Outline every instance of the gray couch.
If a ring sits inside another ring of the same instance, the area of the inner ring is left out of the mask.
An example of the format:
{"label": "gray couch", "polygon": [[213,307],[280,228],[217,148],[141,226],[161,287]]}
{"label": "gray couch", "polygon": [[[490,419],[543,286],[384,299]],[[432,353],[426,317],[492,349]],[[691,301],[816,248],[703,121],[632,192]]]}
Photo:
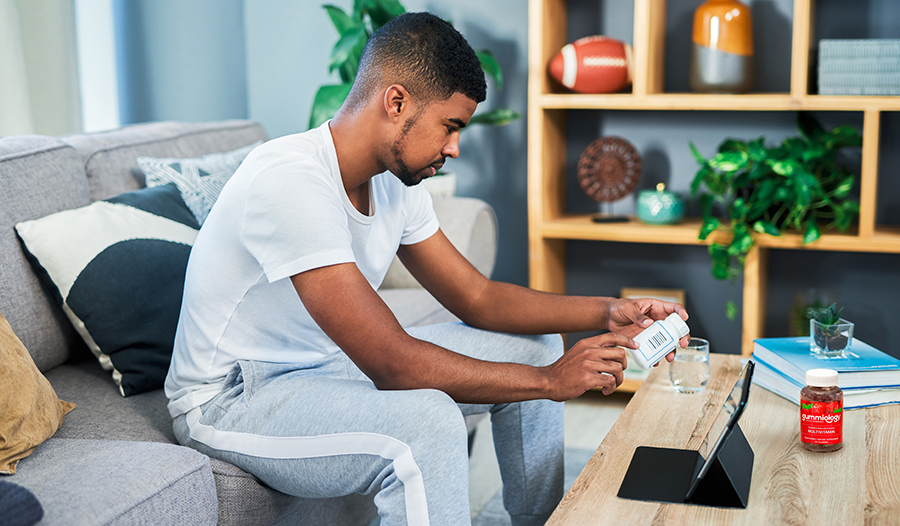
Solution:
{"label": "gray couch", "polygon": [[[17,473],[5,479],[32,490],[46,511],[42,524],[282,524],[339,525],[366,524],[376,515],[371,496],[354,495],[326,500],[310,500],[288,496],[268,488],[251,475],[231,465],[176,444],[162,389],[125,398],[87,349],[57,303],[39,281],[14,232],[15,224],[141,188],[144,181],[135,161],[138,156],[187,158],[234,149],[267,137],[260,125],[251,121],[237,120],[206,123],[159,122],[129,126],[106,132],[59,137],[27,136],[0,137],[0,309],[62,400],[78,404],[55,435],[19,463]],[[490,276],[496,251],[496,220],[489,206],[475,199],[451,198],[434,201],[443,229],[454,244],[485,274]],[[455,319],[436,303],[396,261],[379,293],[406,327]]]}

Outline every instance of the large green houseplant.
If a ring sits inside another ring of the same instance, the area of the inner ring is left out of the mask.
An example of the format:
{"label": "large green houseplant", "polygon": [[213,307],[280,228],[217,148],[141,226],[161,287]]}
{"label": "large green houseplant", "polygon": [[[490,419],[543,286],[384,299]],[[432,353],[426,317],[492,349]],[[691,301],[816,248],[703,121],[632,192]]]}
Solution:
{"label": "large green houseplant", "polygon": [[[357,72],[362,51],[366,43],[373,33],[388,22],[406,11],[398,0],[354,0],[352,11],[348,13],[333,5],[323,5],[339,36],[338,40],[332,50],[329,61],[329,74],[337,70],[341,83],[321,86],[315,95],[309,122],[309,128],[314,128],[334,116],[349,93]],[[509,109],[497,109],[474,115],[469,124],[482,124],[503,125],[521,117],[519,113]],[[478,50],[476,53],[484,70],[494,81],[498,89],[502,89],[502,72],[499,64],[491,52],[487,50]]]}
{"label": "large green houseplant", "polygon": [[[767,148],[763,137],[750,141],[729,139],[720,144],[716,155],[707,160],[691,142],[690,147],[700,166],[691,185],[692,198],[698,195],[702,219],[698,238],[704,240],[716,230],[723,230],[731,235],[729,244],[714,242],[709,245],[713,277],[720,280],[733,279],[740,275],[748,252],[754,244],[754,236],[761,234],[777,236],[790,229],[801,233],[804,245],[816,241],[824,230],[834,228],[845,232],[859,212],[859,203],[850,196],[857,176],[837,163],[837,153],[841,148],[861,146],[861,137],[853,126],[840,126],[827,131],[811,115],[801,112],[798,116],[799,136],[786,139],[779,145]],[[726,310],[729,318],[733,320],[736,310],[734,303],[729,300]],[[725,212],[721,220],[714,212],[716,202]]]}

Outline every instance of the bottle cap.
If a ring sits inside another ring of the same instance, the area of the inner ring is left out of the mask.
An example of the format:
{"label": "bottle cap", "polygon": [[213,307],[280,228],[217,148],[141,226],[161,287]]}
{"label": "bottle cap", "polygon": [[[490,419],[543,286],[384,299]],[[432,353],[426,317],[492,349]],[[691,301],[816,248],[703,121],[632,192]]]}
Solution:
{"label": "bottle cap", "polygon": [[806,372],[806,383],[811,386],[816,387],[829,387],[838,385],[838,372],[830,369],[811,369]]}
{"label": "bottle cap", "polygon": [[689,333],[689,328],[685,321],[676,313],[672,313],[666,318],[666,322],[672,325],[678,334],[675,339],[679,339]]}

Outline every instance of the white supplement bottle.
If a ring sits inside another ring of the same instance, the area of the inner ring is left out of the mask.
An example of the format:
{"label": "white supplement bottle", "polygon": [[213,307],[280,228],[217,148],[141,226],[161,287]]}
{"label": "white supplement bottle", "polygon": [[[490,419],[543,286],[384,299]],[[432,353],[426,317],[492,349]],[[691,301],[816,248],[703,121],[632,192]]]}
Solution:
{"label": "white supplement bottle", "polygon": [[629,349],[631,356],[635,363],[642,369],[647,369],[656,363],[671,351],[675,350],[680,339],[689,333],[689,327],[677,313],[673,313],[663,320],[656,321],[633,338],[641,347],[637,349]]}

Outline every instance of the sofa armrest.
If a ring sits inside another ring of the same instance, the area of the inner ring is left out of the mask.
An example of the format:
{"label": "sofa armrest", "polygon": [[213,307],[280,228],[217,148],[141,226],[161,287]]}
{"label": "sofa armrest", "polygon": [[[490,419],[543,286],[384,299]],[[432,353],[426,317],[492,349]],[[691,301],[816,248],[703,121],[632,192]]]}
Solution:
{"label": "sofa armrest", "polygon": [[[493,208],[485,202],[476,198],[450,197],[450,198],[434,198],[434,208],[442,230],[451,242],[483,275],[490,277],[495,264],[497,249],[497,220]],[[401,288],[421,288],[419,284],[395,256],[380,289]]]}

